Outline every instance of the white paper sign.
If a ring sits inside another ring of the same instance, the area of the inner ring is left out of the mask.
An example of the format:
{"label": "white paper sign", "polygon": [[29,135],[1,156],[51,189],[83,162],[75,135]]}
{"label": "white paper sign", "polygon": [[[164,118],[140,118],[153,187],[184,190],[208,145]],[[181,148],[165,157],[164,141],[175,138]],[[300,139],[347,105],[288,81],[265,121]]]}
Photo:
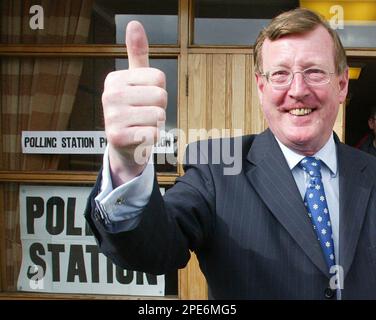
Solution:
{"label": "white paper sign", "polygon": [[[107,143],[107,140],[104,131],[22,131],[22,152],[25,154],[103,154]],[[155,153],[174,153],[174,135],[161,129],[159,142],[154,146],[153,151]]]}
{"label": "white paper sign", "polygon": [[92,188],[86,187],[38,186],[20,185],[20,221],[22,248],[22,264],[18,279],[18,290],[25,291],[60,293],[114,294],[131,295],[163,296],[165,291],[165,281],[164,276],[154,276],[139,272],[124,270],[114,265],[109,259],[99,252],[94,237],[86,223],[83,214],[88,196]]}

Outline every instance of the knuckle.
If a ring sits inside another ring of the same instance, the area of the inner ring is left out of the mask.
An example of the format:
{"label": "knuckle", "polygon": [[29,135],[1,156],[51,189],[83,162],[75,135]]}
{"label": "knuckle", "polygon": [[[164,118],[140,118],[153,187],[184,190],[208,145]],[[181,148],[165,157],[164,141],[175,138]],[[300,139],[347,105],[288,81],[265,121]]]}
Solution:
{"label": "knuckle", "polygon": [[105,90],[102,94],[102,103],[104,107],[108,105],[110,102],[111,104],[111,96],[112,96],[110,92],[107,90]]}
{"label": "knuckle", "polygon": [[153,136],[153,140],[155,144],[159,139],[160,133],[160,132],[158,128],[152,128],[154,129],[152,134]]}
{"label": "knuckle", "polygon": [[108,95],[107,91],[105,91],[102,93],[101,102],[102,100],[102,105],[105,107],[107,105],[108,101]]}
{"label": "knuckle", "polygon": [[113,71],[109,73],[108,73],[105,79],[104,83],[104,87],[105,89],[109,87],[109,85],[110,87],[113,81],[115,77],[116,79],[117,73],[117,71]]}
{"label": "knuckle", "polygon": [[110,90],[119,89],[119,87],[123,87],[124,84],[128,84],[129,82],[129,78],[131,78],[131,76],[128,70],[116,70],[118,71],[113,71],[108,73],[104,81],[104,90]]}
{"label": "knuckle", "polygon": [[158,139],[159,133],[159,129],[157,128],[153,128],[153,132],[152,133],[155,140]]}
{"label": "knuckle", "polygon": [[108,126],[109,125],[116,123],[117,119],[119,116],[118,108],[114,108],[108,107],[110,108],[106,108],[106,110],[104,112],[104,116]]}
{"label": "knuckle", "polygon": [[114,130],[110,128],[107,128],[106,133],[107,140],[113,145],[116,146],[122,146],[124,143],[124,139],[118,130]]}
{"label": "knuckle", "polygon": [[165,121],[166,119],[166,113],[164,109],[158,108],[157,113],[157,120],[160,121]]}
{"label": "knuckle", "polygon": [[168,96],[167,91],[161,88],[160,87],[157,93],[157,105],[161,107],[166,107],[167,105],[167,100]]}
{"label": "knuckle", "polygon": [[105,90],[102,94],[102,101],[103,109],[105,110],[110,109],[113,104],[116,104],[117,101],[122,101],[123,97],[121,92],[115,91]]}
{"label": "knuckle", "polygon": [[104,111],[109,109],[112,104],[113,100],[114,100],[113,93],[112,93],[108,91],[104,91],[102,94],[102,103],[103,109]]}
{"label": "knuckle", "polygon": [[165,88],[166,84],[166,77],[164,72],[158,69],[153,69],[154,73],[154,79],[156,86],[163,88]]}

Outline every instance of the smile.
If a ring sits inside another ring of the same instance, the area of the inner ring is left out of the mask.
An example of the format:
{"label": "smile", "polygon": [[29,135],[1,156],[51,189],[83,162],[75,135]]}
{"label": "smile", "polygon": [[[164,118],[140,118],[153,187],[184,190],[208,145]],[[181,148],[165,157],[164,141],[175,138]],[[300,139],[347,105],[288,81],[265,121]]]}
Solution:
{"label": "smile", "polygon": [[298,109],[293,109],[288,112],[291,114],[297,116],[302,116],[310,114],[313,110],[312,109],[304,108],[296,108]]}

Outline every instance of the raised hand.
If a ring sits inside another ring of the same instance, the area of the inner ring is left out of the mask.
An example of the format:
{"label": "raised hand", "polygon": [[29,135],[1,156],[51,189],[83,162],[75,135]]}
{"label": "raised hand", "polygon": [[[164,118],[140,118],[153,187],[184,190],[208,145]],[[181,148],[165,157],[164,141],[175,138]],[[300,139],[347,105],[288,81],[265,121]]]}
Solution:
{"label": "raised hand", "polygon": [[143,26],[138,21],[132,21],[127,25],[126,34],[126,44],[130,69],[112,72],[106,77],[102,99],[106,135],[109,146],[109,156],[112,179],[114,187],[126,182],[138,175],[144,169],[151,154],[152,146],[158,139],[159,131],[158,127],[164,124],[166,116],[165,110],[167,103],[166,81],[164,73],[157,69],[149,67],[148,42]]}

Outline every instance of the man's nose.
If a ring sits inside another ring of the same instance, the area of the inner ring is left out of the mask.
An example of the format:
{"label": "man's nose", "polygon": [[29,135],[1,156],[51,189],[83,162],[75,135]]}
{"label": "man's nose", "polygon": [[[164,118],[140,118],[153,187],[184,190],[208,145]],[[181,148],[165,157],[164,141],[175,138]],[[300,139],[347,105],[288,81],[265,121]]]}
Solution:
{"label": "man's nose", "polygon": [[305,81],[304,78],[303,74],[300,72],[295,72],[289,89],[288,94],[292,97],[299,100],[308,95],[309,93],[309,87]]}

